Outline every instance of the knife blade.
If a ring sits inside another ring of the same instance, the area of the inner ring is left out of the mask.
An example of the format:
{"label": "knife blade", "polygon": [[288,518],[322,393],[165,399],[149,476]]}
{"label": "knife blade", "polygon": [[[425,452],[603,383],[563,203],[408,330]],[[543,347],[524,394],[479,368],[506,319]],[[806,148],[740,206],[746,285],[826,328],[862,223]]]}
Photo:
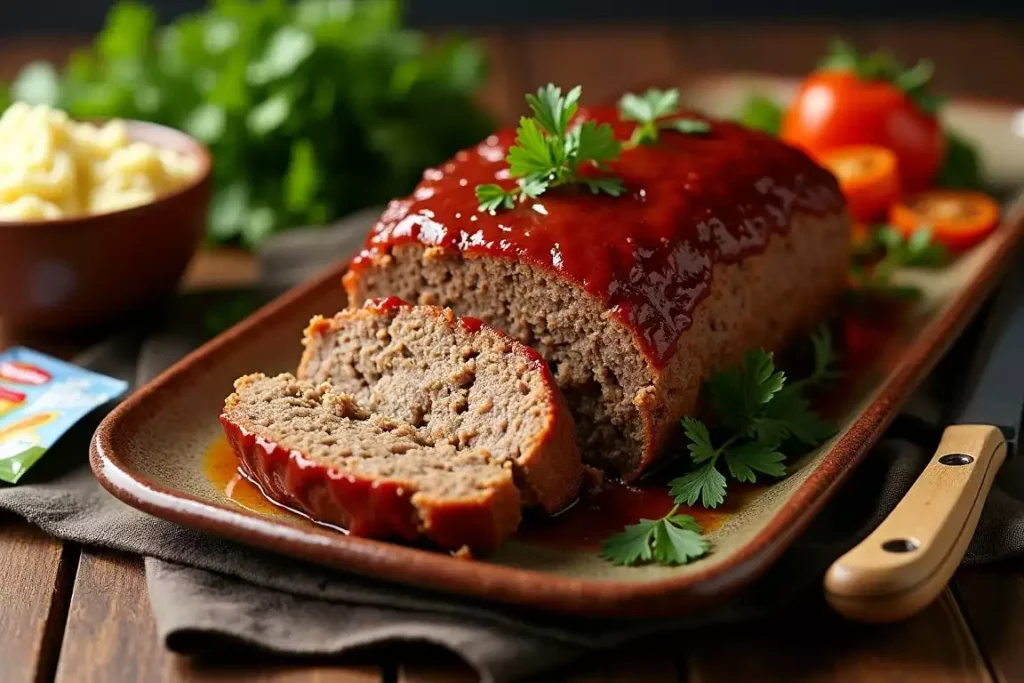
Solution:
{"label": "knife blade", "polygon": [[824,584],[826,598],[836,611],[854,620],[879,622],[901,620],[923,609],[941,594],[960,562],[977,525],[985,501],[1000,467],[1020,436],[1024,406],[1024,260],[1017,259],[996,295],[969,364],[968,378],[958,406],[934,454],[916,482],[888,516],[867,538],[841,557],[827,571]]}
{"label": "knife blade", "polygon": [[997,295],[974,353],[968,375],[969,379],[955,424],[990,424],[1000,428],[1011,452],[1018,442],[1024,410],[1024,260],[1018,260],[1011,269]]}

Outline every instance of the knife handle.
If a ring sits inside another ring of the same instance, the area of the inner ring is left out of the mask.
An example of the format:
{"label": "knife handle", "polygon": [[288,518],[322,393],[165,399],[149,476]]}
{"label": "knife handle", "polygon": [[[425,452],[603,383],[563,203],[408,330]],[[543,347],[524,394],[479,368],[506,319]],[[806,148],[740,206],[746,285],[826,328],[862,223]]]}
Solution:
{"label": "knife handle", "polygon": [[956,425],[946,428],[935,454],[913,486],[883,522],[863,541],[832,564],[824,579],[825,598],[834,609],[849,619],[870,622],[888,622],[907,618],[924,608],[940,595],[960,563],[975,529],[982,509],[995,477],[1007,454],[1006,443],[999,429],[988,425]]}

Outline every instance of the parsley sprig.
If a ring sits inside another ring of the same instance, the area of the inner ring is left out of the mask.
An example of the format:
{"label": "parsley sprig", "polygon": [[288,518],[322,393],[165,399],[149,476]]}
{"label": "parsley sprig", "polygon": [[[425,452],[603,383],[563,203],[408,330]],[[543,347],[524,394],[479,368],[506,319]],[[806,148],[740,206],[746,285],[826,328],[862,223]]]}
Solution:
{"label": "parsley sprig", "polygon": [[721,505],[727,493],[727,479],[718,465],[723,462],[730,477],[741,482],[755,482],[759,476],[781,477],[785,475],[785,453],[793,443],[815,446],[833,434],[835,429],[813,410],[805,395],[805,391],[838,377],[831,333],[824,325],[811,337],[813,368],[808,377],[788,383],[785,373],[775,367],[772,355],[763,351],[748,352],[742,363],[715,375],[707,386],[715,428],[713,432],[704,422],[687,416],[682,421],[690,458],[696,469],[669,482],[675,505],[664,517],[655,520],[643,519],[606,539],[602,546],[601,557],[617,565],[633,565],[654,562],[667,565],[685,564],[709,553],[710,543],[702,534],[702,529],[692,516],[677,513],[681,506],[699,503],[710,509]]}
{"label": "parsley sprig", "polygon": [[[478,185],[475,189],[480,211],[495,211],[501,208],[511,209],[519,202],[538,197],[551,188],[571,184],[582,185],[592,192],[618,196],[624,189],[621,179],[608,174],[605,163],[619,157],[622,147],[610,125],[587,121],[570,126],[577,109],[582,87],[576,86],[563,95],[559,87],[549,84],[526,96],[534,117],[521,117],[515,141],[506,156],[510,176],[516,179],[516,185],[508,190],[497,184]],[[580,174],[581,169],[590,165],[607,173],[598,176]]]}
{"label": "parsley sprig", "polygon": [[625,566],[655,562],[665,565],[685,564],[704,556],[710,550],[710,543],[702,534],[703,529],[692,516],[677,514],[679,503],[664,516],[656,520],[642,519],[637,524],[626,526],[624,530],[608,538],[602,546],[601,557],[616,565]]}
{"label": "parsley sprig", "polygon": [[779,478],[785,475],[785,452],[790,445],[816,446],[834,433],[835,429],[812,408],[805,394],[806,390],[836,377],[830,332],[824,326],[812,338],[815,368],[809,377],[787,384],[786,374],[774,366],[773,355],[762,350],[747,352],[740,366],[734,366],[714,376],[707,385],[711,414],[718,437],[701,421],[691,417],[683,418],[683,425],[694,470],[669,482],[672,494],[679,502],[713,508],[723,504],[727,490],[727,478],[718,465],[724,462],[726,472],[736,481],[754,483],[760,475]]}
{"label": "parsley sprig", "polygon": [[813,410],[803,391],[835,375],[829,333],[823,329],[817,333],[814,341],[815,371],[810,377],[786,386],[786,375],[775,367],[772,354],[762,350],[746,352],[741,366],[730,368],[712,378],[708,385],[711,408],[717,426],[729,436],[715,440],[707,425],[693,418],[683,418],[683,430],[688,440],[687,450],[696,469],[669,482],[675,499],[691,506],[697,503],[707,508],[716,508],[725,501],[727,481],[719,466],[723,461],[728,474],[737,481],[755,482],[760,474],[777,478],[785,475],[783,444],[796,441],[808,446],[816,445],[836,431]]}
{"label": "parsley sprig", "polygon": [[[914,287],[897,284],[894,280],[898,272],[905,267],[933,268],[942,266],[949,262],[950,254],[944,246],[933,239],[932,229],[928,226],[922,226],[906,238],[898,228],[886,224],[870,229],[868,239],[854,246],[855,261],[851,266],[851,276],[856,286],[856,293],[899,299],[913,299],[920,296],[920,290]],[[867,263],[880,253],[882,257]]]}
{"label": "parsley sprig", "polygon": [[661,90],[656,88],[652,88],[641,94],[628,93],[619,100],[619,115],[623,120],[636,122],[638,124],[626,146],[633,147],[644,144],[653,144],[657,142],[661,130],[672,130],[686,134],[701,134],[710,132],[711,128],[709,122],[689,117],[679,117],[680,109],[680,95],[678,89]]}

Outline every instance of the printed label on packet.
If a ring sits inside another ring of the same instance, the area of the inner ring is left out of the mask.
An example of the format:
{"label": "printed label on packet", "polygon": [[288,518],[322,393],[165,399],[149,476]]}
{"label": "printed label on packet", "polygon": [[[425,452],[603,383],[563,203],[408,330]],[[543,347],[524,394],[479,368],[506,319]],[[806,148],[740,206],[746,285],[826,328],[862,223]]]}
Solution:
{"label": "printed label on packet", "polygon": [[95,408],[123,394],[128,386],[126,382],[99,374],[22,347],[14,347],[0,352],[0,481],[15,483],[71,427]]}

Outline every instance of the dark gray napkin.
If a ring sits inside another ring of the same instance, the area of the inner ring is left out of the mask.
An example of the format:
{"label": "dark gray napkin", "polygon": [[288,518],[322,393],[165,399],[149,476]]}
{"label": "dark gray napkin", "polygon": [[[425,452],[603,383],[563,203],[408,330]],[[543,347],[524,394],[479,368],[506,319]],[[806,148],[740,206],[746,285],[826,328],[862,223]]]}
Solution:
{"label": "dark gray napkin", "polygon": [[[956,389],[955,375],[941,367],[859,469],[794,546],[760,580],[719,608],[682,619],[611,621],[557,617],[404,587],[322,568],[211,537],[141,513],[103,492],[86,465],[86,444],[98,418],[94,416],[71,431],[20,486],[0,488],[0,507],[22,516],[60,538],[145,555],[150,598],[161,637],[172,650],[193,655],[215,655],[226,644],[248,646],[290,655],[337,654],[359,647],[394,641],[418,641],[445,647],[474,666],[484,681],[507,681],[543,671],[588,653],[655,632],[763,618],[802,595],[820,595],[820,578],[830,562],[879,523],[908,489],[936,444],[949,394]],[[132,329],[85,353],[77,361],[111,375],[143,382],[281,287],[357,249],[366,218],[333,231],[296,231],[273,242],[260,257],[269,291],[229,291],[190,295],[178,300],[165,319],[144,330]],[[1019,554],[1024,548],[1024,492],[1007,483],[990,497],[967,561],[984,562]],[[945,368],[964,367],[955,356],[970,350],[969,337],[957,346]],[[312,248],[317,257],[303,261]]]}

